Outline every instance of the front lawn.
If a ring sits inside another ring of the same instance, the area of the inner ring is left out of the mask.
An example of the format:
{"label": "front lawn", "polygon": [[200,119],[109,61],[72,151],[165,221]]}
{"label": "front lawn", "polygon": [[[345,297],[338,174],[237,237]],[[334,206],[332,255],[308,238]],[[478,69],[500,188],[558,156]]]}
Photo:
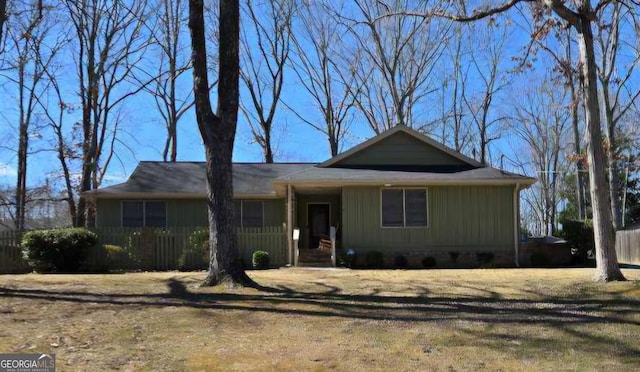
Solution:
{"label": "front lawn", "polygon": [[251,289],[197,288],[205,273],[141,273],[102,275],[0,275],[0,353],[56,353],[59,371],[76,370],[328,370],[439,370],[456,371],[479,370],[634,370],[640,366],[640,270],[623,270],[630,282],[606,284],[591,283],[592,269],[456,270],[326,270],[283,269],[249,272],[251,277],[266,288],[262,291]]}

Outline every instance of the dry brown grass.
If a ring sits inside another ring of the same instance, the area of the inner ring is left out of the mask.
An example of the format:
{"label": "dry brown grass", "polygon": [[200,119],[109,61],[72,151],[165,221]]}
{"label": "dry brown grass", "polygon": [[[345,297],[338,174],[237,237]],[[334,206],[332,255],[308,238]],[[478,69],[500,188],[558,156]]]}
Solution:
{"label": "dry brown grass", "polygon": [[452,270],[374,271],[280,269],[250,272],[251,277],[269,289],[261,291],[253,289],[196,288],[204,273],[151,273],[100,275],[0,275],[0,352],[33,352],[56,353],[60,370],[329,370],[489,370],[493,371],[584,370],[638,370],[640,366],[640,270],[625,270],[625,275],[634,281],[604,285],[591,283],[592,269],[537,270]]}

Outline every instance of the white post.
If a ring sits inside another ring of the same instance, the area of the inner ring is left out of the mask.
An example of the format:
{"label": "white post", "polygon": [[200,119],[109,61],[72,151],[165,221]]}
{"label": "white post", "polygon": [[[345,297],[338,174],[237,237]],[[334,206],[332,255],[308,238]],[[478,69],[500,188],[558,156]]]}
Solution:
{"label": "white post", "polygon": [[299,251],[298,247],[298,243],[300,235],[300,230],[299,228],[295,228],[292,235],[294,248],[294,255],[295,253],[294,262],[294,266],[298,266]]}
{"label": "white post", "polygon": [[330,229],[331,249],[332,249],[331,258],[333,267],[336,267],[336,227],[331,225]]}

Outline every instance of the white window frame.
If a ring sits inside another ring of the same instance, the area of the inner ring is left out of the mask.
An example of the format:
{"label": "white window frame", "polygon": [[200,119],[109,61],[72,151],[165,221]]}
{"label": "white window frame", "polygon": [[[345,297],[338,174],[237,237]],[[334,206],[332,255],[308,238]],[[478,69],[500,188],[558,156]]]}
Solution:
{"label": "white window frame", "polygon": [[[168,215],[167,202],[164,200],[121,200],[120,204],[121,206],[120,210],[121,214],[120,219],[121,227],[126,228],[142,228],[146,227],[146,202],[160,202],[164,203],[165,209],[165,222],[164,226],[151,226],[154,228],[162,228],[166,229],[168,222]],[[142,226],[136,227],[124,226],[124,203],[137,203],[141,202],[143,206],[142,222]]]}
{"label": "white window frame", "polygon": [[[427,187],[385,187],[380,189],[379,193],[380,211],[380,227],[386,229],[422,229],[429,228],[430,224],[429,209],[428,207],[429,203],[429,195]],[[423,226],[406,226],[406,190],[425,190],[425,206],[426,220],[427,224]],[[403,226],[385,226],[383,223],[383,215],[384,211],[383,208],[382,195],[384,190],[402,190],[402,208]]]}
{"label": "white window frame", "polygon": [[[265,209],[264,202],[263,200],[259,200],[241,199],[239,200],[237,199],[233,201],[236,202],[240,202],[240,226],[237,226],[237,228],[264,228],[265,224]],[[244,203],[245,201],[250,202],[256,202],[261,203],[262,207],[262,221],[261,226],[257,226],[245,227],[244,225],[244,221],[243,217],[244,213]],[[235,212],[235,208],[234,206],[234,210]]]}

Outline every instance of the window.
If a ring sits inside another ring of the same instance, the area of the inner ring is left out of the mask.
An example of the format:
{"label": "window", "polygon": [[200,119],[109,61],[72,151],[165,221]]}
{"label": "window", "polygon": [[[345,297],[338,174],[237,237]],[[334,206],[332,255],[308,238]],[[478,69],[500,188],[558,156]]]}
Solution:
{"label": "window", "polygon": [[146,226],[151,227],[166,227],[166,205],[164,201],[122,201],[122,227],[142,227]]}
{"label": "window", "polygon": [[382,227],[424,227],[428,226],[427,211],[427,189],[415,189],[411,188],[407,189],[395,188],[393,189],[383,189],[381,192],[381,221]]}
{"label": "window", "polygon": [[141,201],[137,202],[122,202],[122,227],[140,227],[144,226],[144,203]]}
{"label": "window", "polygon": [[236,227],[263,227],[264,222],[263,217],[264,205],[262,201],[236,200],[238,201],[234,201],[234,221]]}

